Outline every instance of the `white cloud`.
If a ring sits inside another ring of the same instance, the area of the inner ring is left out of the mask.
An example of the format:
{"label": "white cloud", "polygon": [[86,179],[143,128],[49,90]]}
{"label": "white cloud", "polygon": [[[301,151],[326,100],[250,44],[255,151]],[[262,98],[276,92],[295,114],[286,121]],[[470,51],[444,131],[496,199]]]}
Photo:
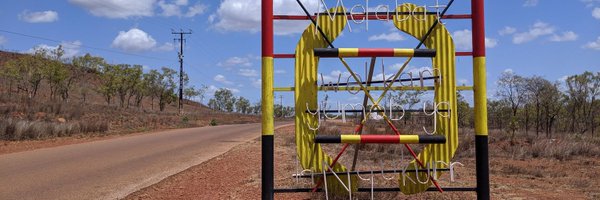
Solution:
{"label": "white cloud", "polygon": [[76,40],[77,41],[64,41],[60,43],[61,44],[55,46],[51,46],[46,44],[41,44],[34,47],[25,51],[25,53],[27,53],[31,54],[35,53],[35,50],[41,48],[41,49],[45,49],[49,51],[52,51],[58,48],[59,45],[61,45],[64,51],[63,59],[64,58],[70,58],[75,56],[80,53],[80,48],[82,44],[80,41]]}
{"label": "white cloud", "polygon": [[600,0],[582,0],[580,1],[586,5],[586,7],[592,7],[598,4],[600,4]]}
{"label": "white cloud", "polygon": [[498,32],[500,36],[508,35],[512,34],[516,32],[516,28],[508,26],[505,26],[503,29]]}
{"label": "white cloud", "polygon": [[[456,49],[461,50],[465,50],[470,51],[472,48],[472,34],[471,30],[465,29],[453,32],[452,35],[456,48]],[[488,48],[492,48],[496,46],[497,46],[498,42],[496,39],[486,37],[485,40],[485,47]]]}
{"label": "white cloud", "polygon": [[596,41],[589,42],[585,45],[583,47],[587,49],[600,50],[600,35],[596,40]]}
{"label": "white cloud", "polygon": [[274,70],[274,73],[277,74],[285,74],[286,72],[286,71],[281,69],[278,69]]}
{"label": "white cloud", "polygon": [[514,44],[520,44],[531,41],[541,36],[550,35],[554,33],[556,29],[552,26],[546,23],[542,22],[537,22],[526,32],[517,33],[513,35],[513,40],[512,40]]}
{"label": "white cloud", "polygon": [[509,68],[506,69],[502,72],[507,73],[512,73],[510,74],[514,73],[513,69]]}
{"label": "white cloud", "polygon": [[59,18],[58,13],[55,11],[50,10],[46,11],[34,12],[29,12],[27,9],[20,14],[18,15],[19,19],[29,23],[47,23],[57,21]]}
{"label": "white cloud", "polygon": [[[403,73],[412,73],[414,78],[415,77],[418,76],[420,71],[421,72],[427,70],[431,71],[432,70],[431,67],[427,66],[420,67],[412,66],[407,66],[403,71]],[[394,74],[402,67],[404,63],[396,63],[392,65],[391,65],[390,69],[394,72]],[[407,75],[403,75],[402,78],[406,78],[408,77]],[[386,77],[387,79],[387,74]]]}
{"label": "white cloud", "polygon": [[194,16],[202,14],[207,10],[208,6],[207,6],[203,4],[199,4],[199,3],[193,6],[189,7],[187,13],[183,16],[188,17],[194,17]]}
{"label": "white cloud", "polygon": [[162,9],[162,11],[161,15],[164,16],[168,17],[172,16],[185,17],[193,17],[197,15],[202,14],[206,11],[207,7],[206,5],[198,3],[190,7],[188,7],[188,11],[185,13],[182,11],[187,4],[188,4],[188,0],[178,0],[174,2],[170,3],[164,0],[162,0],[158,2],[158,6]]}
{"label": "white cloud", "polygon": [[384,77],[387,81],[388,80],[396,74],[389,73],[391,74],[387,74],[379,73],[377,74],[375,74],[373,78],[374,81],[379,81],[384,80]]}
{"label": "white cloud", "polygon": [[537,5],[539,2],[539,0],[525,0],[524,4],[522,5],[525,7],[532,7],[537,6]]}
{"label": "white cloud", "polygon": [[593,17],[600,20],[600,7],[597,7],[593,9],[592,14]]}
{"label": "white cloud", "polygon": [[[254,0],[223,0],[217,10],[217,11],[209,16],[209,21],[215,29],[223,32],[238,31],[244,31],[254,33],[260,31],[261,11],[260,1]],[[311,21],[305,20],[296,20],[292,21],[288,20],[284,21],[278,20],[274,22],[274,33],[277,35],[285,35],[298,33],[304,30]],[[304,14],[302,10],[295,1],[283,0],[273,0],[273,9],[276,14],[297,14],[302,15]],[[309,12],[313,13],[317,11],[318,3],[320,1],[308,0],[301,0]]]}
{"label": "white cloud", "polygon": [[6,43],[7,41],[7,39],[3,36],[0,35],[0,45],[2,45]]}
{"label": "white cloud", "polygon": [[120,31],[116,38],[112,41],[111,47],[121,49],[127,51],[138,51],[151,50],[156,46],[157,42],[148,34],[142,30],[136,28],[132,28],[126,32],[124,31]]}
{"label": "white cloud", "polygon": [[154,6],[157,0],[69,0],[69,2],[82,7],[87,10],[92,14],[96,16],[111,18],[118,18],[141,17],[154,16]]}
{"label": "white cloud", "polygon": [[[339,70],[334,70],[327,74],[319,74],[317,78],[318,78],[318,83],[320,84],[337,83],[339,77],[339,82],[346,82],[347,80],[351,82],[355,81],[354,80],[351,76],[349,72],[345,71],[343,72]],[[361,79],[364,79],[364,77],[361,77]],[[349,79],[347,78],[350,77]],[[340,76],[341,74],[341,78]]]}
{"label": "white cloud", "polygon": [[218,82],[221,83],[229,85],[233,84],[234,83],[226,79],[227,78],[223,75],[219,74],[217,75],[213,78],[213,80]]}
{"label": "white cloud", "polygon": [[565,75],[556,80],[562,83],[564,83],[569,76],[570,75]]}
{"label": "white cloud", "polygon": [[400,41],[405,40],[405,38],[397,32],[393,32],[388,34],[382,33],[384,34],[370,36],[368,39],[368,41],[376,41],[380,40],[389,41]]}
{"label": "white cloud", "polygon": [[258,76],[258,72],[256,70],[252,69],[239,69],[239,70],[238,74],[242,76],[249,77],[256,77]]}
{"label": "white cloud", "polygon": [[[158,2],[158,6],[162,9],[162,11],[161,15],[169,17],[170,16],[180,16],[182,15],[180,5],[176,4],[178,2],[172,3],[174,4],[167,3],[167,2],[163,0]],[[186,2],[185,2],[186,4],[188,3]]]}
{"label": "white cloud", "polygon": [[487,38],[486,36],[485,41],[485,47],[488,48],[495,48],[493,47],[497,46],[498,42],[497,40],[492,38]]}
{"label": "white cloud", "polygon": [[466,79],[459,79],[458,82],[459,85],[466,85],[470,82]]}
{"label": "white cloud", "polygon": [[232,67],[237,66],[248,67],[252,66],[250,56],[245,57],[241,57],[233,56],[235,57],[231,57],[226,60],[222,62],[218,62],[217,65],[217,66],[226,67]]}
{"label": "white cloud", "polygon": [[156,50],[161,51],[170,51],[174,50],[175,46],[173,43],[169,42],[165,42],[163,45],[156,47]]}
{"label": "white cloud", "polygon": [[[209,85],[211,86],[208,86],[207,90],[207,94],[210,96],[214,96],[214,94],[218,89],[222,89],[220,88],[219,88],[213,85]],[[230,90],[233,93],[238,93],[240,92],[239,89],[233,88],[224,87],[222,88]]]}
{"label": "white cloud", "polygon": [[553,34],[551,38],[550,37],[550,41],[556,42],[571,41],[575,41],[578,37],[578,35],[572,31],[566,31],[568,32],[563,32],[561,35],[557,34]]}
{"label": "white cloud", "polygon": [[256,88],[260,89],[262,85],[262,79],[250,79],[251,81],[252,86]]}

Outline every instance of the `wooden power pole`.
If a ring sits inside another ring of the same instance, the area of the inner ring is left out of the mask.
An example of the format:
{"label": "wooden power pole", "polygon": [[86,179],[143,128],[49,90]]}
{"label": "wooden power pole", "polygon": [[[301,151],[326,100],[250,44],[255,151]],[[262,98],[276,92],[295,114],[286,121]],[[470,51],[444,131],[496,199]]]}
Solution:
{"label": "wooden power pole", "polygon": [[180,49],[178,53],[178,57],[180,65],[179,76],[179,93],[178,108],[178,112],[180,115],[183,114],[183,86],[183,50],[183,46],[185,41],[184,36],[186,34],[192,34],[191,30],[190,29],[187,33],[181,30],[179,32],[173,31],[172,30],[172,34],[178,34],[179,38],[174,39],[175,41],[179,41],[180,45]]}

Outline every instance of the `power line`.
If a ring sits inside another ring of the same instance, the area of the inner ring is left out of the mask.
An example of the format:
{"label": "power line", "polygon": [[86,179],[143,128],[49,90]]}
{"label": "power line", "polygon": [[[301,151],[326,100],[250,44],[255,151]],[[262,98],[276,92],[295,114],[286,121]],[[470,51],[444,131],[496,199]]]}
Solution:
{"label": "power line", "polygon": [[[165,61],[173,61],[169,59],[154,57],[137,54],[120,51],[116,51],[114,50],[96,47],[80,44],[70,43],[70,45],[91,49],[108,52],[112,53],[139,57],[149,59]],[[3,32],[16,35],[32,38],[48,41],[53,42],[59,44],[63,43],[65,41],[61,41],[49,38],[38,36],[22,33],[0,29],[0,32]]]}

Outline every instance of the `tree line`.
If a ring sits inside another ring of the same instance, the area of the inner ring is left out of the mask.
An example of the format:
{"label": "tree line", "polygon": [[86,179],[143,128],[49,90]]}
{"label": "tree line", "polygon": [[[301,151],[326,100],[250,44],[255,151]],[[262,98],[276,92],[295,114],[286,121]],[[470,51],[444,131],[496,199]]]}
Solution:
{"label": "tree line", "polygon": [[[548,137],[557,132],[564,132],[582,134],[588,133],[594,135],[600,125],[600,72],[586,72],[580,74],[569,76],[563,82],[557,81],[553,82],[538,76],[524,77],[512,72],[504,72],[500,77],[497,83],[498,88],[496,94],[497,98],[488,98],[488,124],[490,129],[499,129],[506,130],[514,138],[516,131],[523,131],[527,134],[532,131],[538,136],[542,133]],[[459,97],[459,122],[461,126],[472,126],[472,110],[462,97]]]}
{"label": "tree line", "polygon": [[[144,72],[142,65],[118,64],[111,64],[106,62],[104,58],[87,54],[70,58],[65,58],[62,46],[58,46],[58,48],[50,50],[45,48],[35,48],[31,55],[23,55],[7,61],[0,70],[0,76],[7,84],[7,92],[10,96],[14,93],[25,95],[28,99],[33,100],[37,98],[39,91],[42,86],[49,88],[49,96],[51,100],[60,99],[67,102],[71,100],[71,94],[74,90],[79,92],[82,103],[86,103],[90,94],[93,92],[101,96],[108,105],[114,104],[118,102],[118,106],[127,108],[131,106],[142,107],[142,99],[150,99],[152,110],[156,101],[160,111],[164,111],[165,106],[177,101],[176,90],[177,86],[176,81],[177,72],[164,66],[159,70],[154,69]],[[198,98],[201,102],[208,87],[204,86],[197,88],[190,86],[188,77],[184,73],[184,96],[188,100]]]}
{"label": "tree line", "polygon": [[[261,115],[261,102],[259,101],[251,104],[249,100],[241,96],[235,97],[232,91],[226,88],[223,88],[216,90],[213,96],[208,102],[208,107],[214,110],[222,111],[227,112],[235,112],[244,114],[248,114]],[[293,116],[294,112],[294,107],[279,105],[281,104],[274,104],[274,116],[283,118]]]}

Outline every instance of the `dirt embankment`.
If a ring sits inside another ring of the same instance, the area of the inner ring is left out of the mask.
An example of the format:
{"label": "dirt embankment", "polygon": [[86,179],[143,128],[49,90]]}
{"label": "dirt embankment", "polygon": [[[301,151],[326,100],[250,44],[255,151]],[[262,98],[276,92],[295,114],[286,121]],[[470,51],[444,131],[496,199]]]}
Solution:
{"label": "dirt embankment", "polygon": [[[543,157],[529,158],[525,156],[511,156],[500,152],[506,142],[498,141],[493,141],[490,149],[493,156],[490,160],[491,195],[492,199],[596,199],[600,198],[600,179],[594,178],[600,176],[600,159],[596,156],[573,156],[563,160]],[[222,155],[170,177],[156,184],[129,195],[127,199],[260,199],[260,142],[258,139],[236,147]],[[295,148],[293,136],[294,130],[292,126],[276,130],[275,173],[275,183],[277,188],[310,187],[310,181],[293,179],[291,175],[297,172],[295,160]],[[449,174],[443,174],[441,183],[442,187],[452,187],[475,186],[475,161],[472,155],[472,149],[460,149],[466,153],[460,153],[456,161],[463,163],[465,167],[456,167],[457,182],[448,182]],[[375,199],[475,199],[475,192],[431,192],[408,196],[393,192],[391,193],[375,193]],[[324,199],[324,193],[295,193],[293,194],[276,194],[275,199]],[[376,174],[375,177],[376,187],[396,187],[398,175],[386,174],[395,177],[389,181]],[[359,199],[370,199],[370,193],[357,194]],[[368,187],[369,183],[363,180],[360,187]],[[341,144],[332,148],[339,152]]]}

